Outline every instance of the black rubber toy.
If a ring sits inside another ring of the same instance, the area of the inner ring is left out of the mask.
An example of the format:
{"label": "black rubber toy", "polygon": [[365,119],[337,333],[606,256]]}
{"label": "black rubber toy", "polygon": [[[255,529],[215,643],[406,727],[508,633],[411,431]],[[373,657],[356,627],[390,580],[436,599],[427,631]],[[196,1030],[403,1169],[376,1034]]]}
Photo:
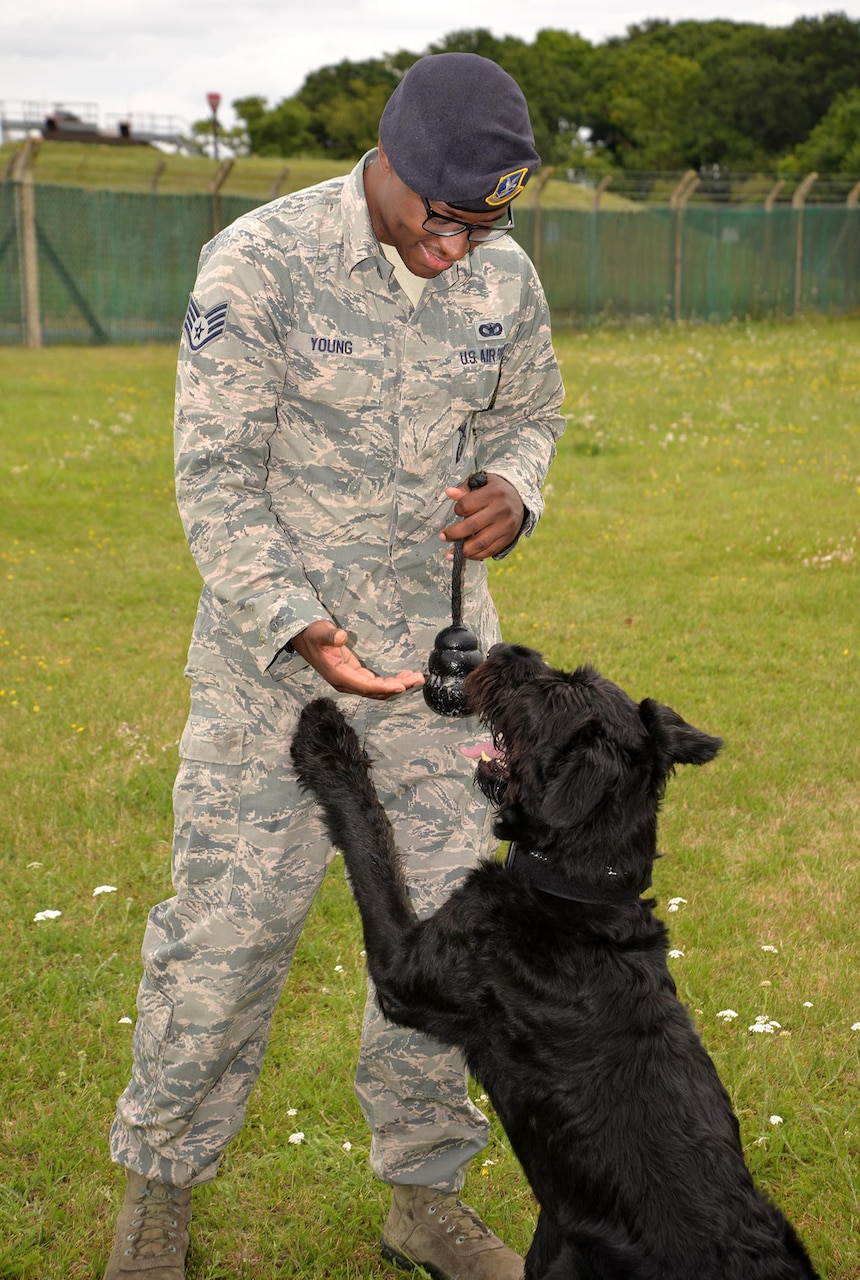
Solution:
{"label": "black rubber toy", "polygon": [[[455,544],[452,578],[452,623],[437,634],[429,660],[423,691],[425,701],[430,708],[441,715],[455,717],[469,714],[464,689],[465,677],[483,661],[476,635],[462,623],[463,540],[457,540]],[[468,486],[473,490],[484,486],[487,482],[486,472],[478,471],[468,478]]]}

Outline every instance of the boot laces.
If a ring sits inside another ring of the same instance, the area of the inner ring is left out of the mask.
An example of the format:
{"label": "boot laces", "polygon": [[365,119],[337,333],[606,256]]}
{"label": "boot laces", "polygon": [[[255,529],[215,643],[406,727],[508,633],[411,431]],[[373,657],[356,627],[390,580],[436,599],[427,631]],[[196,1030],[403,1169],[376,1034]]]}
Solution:
{"label": "boot laces", "polygon": [[126,1256],[134,1258],[150,1258],[166,1254],[175,1255],[180,1251],[180,1239],[182,1227],[181,1211],[175,1202],[180,1193],[174,1189],[148,1182],[137,1202],[127,1238],[131,1247],[124,1250]]}
{"label": "boot laces", "polygon": [[490,1236],[489,1230],[471,1207],[464,1204],[454,1193],[436,1197],[427,1208],[427,1213],[443,1226],[446,1234],[456,1234],[455,1243],[461,1244]]}

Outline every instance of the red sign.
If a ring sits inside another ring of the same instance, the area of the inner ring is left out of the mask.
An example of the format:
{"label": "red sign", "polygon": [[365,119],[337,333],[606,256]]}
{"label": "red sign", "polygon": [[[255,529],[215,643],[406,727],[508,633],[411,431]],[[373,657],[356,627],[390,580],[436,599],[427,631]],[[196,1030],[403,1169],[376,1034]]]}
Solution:
{"label": "red sign", "polygon": [[207,93],[207,100],[213,113],[217,112],[221,99],[220,93]]}

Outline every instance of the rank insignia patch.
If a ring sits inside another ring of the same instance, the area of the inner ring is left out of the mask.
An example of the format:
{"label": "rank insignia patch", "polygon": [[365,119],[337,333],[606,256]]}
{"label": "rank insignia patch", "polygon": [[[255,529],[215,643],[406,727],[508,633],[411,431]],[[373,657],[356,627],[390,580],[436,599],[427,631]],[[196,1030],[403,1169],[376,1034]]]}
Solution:
{"label": "rank insignia patch", "polygon": [[183,326],[189,345],[194,352],[198,351],[209,342],[219,337],[225,330],[228,307],[228,301],[217,303],[203,314],[192,294]]}
{"label": "rank insignia patch", "polygon": [[528,173],[528,168],[524,167],[504,175],[500,178],[494,191],[485,201],[488,205],[497,206],[508,202],[523,190]]}

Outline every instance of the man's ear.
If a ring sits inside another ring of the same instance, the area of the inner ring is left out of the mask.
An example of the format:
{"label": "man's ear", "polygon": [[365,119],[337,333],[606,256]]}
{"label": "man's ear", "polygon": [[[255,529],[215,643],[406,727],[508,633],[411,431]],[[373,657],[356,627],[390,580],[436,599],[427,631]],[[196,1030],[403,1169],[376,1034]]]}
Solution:
{"label": "man's ear", "polygon": [[688,764],[701,765],[713,759],[723,745],[723,740],[709,735],[688,724],[677,712],[650,699],[645,699],[639,706],[640,716],[645,727],[657,744],[661,760],[666,770],[677,764]]}

